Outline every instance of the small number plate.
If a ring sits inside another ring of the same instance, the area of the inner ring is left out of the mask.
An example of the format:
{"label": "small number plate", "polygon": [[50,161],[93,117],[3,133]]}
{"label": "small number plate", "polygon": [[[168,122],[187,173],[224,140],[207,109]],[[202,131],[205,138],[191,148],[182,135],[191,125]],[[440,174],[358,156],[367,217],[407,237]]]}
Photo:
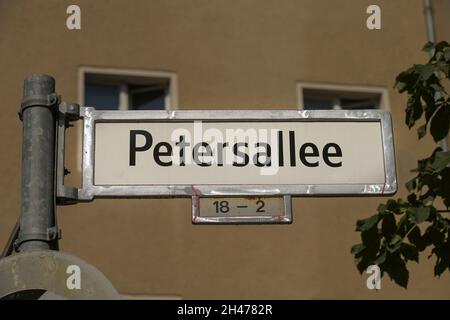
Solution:
{"label": "small number plate", "polygon": [[263,224],[292,223],[291,196],[276,196],[246,197],[206,197],[194,196],[192,199],[192,222],[195,224]]}

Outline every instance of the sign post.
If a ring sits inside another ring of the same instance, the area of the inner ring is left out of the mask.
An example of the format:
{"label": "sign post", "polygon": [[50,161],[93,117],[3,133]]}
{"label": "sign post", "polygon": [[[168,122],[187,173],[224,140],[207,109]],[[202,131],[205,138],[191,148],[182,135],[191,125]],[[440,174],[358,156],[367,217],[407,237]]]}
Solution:
{"label": "sign post", "polygon": [[[63,252],[59,252],[58,242],[60,235],[56,221],[57,185],[62,184],[63,180],[56,169],[61,169],[64,175],[63,158],[61,154],[64,144],[64,130],[70,119],[75,120],[78,108],[73,104],[61,104],[55,92],[55,80],[50,76],[42,74],[33,74],[26,78],[24,84],[24,93],[19,116],[23,124],[21,204],[21,215],[0,257],[0,299],[84,299],[88,298],[99,299],[120,299],[119,295],[106,277],[96,269],[82,260]],[[67,188],[67,199],[72,202],[76,193],[72,188]],[[71,279],[80,285],[72,286]],[[15,249],[18,253],[12,254]]]}
{"label": "sign post", "polygon": [[55,215],[55,157],[56,125],[56,114],[58,103],[58,98],[55,92],[55,81],[51,76],[38,74],[27,76],[24,83],[24,92],[20,114],[23,125],[22,166],[22,184],[21,188],[22,194],[20,226],[16,244],[20,251],[27,251],[51,249],[57,248],[58,234]]}

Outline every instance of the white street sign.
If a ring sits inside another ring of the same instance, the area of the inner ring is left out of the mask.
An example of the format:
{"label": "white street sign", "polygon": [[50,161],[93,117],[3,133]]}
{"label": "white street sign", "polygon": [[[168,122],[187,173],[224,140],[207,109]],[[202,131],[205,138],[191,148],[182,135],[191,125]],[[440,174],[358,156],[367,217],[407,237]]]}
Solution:
{"label": "white street sign", "polygon": [[97,111],[91,108],[84,108],[84,180],[80,195],[89,198],[100,196],[189,196],[208,195],[212,196],[267,195],[390,195],[396,192],[395,163],[391,121],[389,113],[371,110],[345,111],[175,111]]}

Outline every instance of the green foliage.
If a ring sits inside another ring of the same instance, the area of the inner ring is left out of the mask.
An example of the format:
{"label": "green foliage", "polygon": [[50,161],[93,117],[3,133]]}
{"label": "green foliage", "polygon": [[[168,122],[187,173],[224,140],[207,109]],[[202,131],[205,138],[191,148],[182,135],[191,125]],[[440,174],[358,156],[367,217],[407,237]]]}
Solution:
{"label": "green foliage", "polygon": [[[391,199],[384,204],[380,204],[375,215],[357,222],[355,230],[361,233],[361,243],[353,246],[351,252],[354,256],[357,269],[362,273],[372,264],[379,265],[383,276],[385,272],[397,284],[406,288],[409,280],[407,265],[409,261],[419,262],[419,253],[431,246],[431,256],[436,256],[436,264],[434,268],[434,275],[439,276],[446,270],[450,270],[450,240],[449,236],[450,220],[442,215],[441,211],[447,211],[450,206],[450,151],[445,152],[437,147],[429,157],[418,161],[417,167],[411,171],[417,175],[405,184],[409,194],[406,200],[399,199],[395,200]],[[450,45],[446,42],[440,42],[436,44],[427,43],[423,50],[433,54],[426,64],[413,66],[397,76],[395,86],[400,93],[407,92],[408,98],[405,114],[405,123],[410,129],[423,119],[424,123],[419,126],[417,130],[419,140],[425,136],[428,130],[436,143],[448,135],[450,122],[450,100],[442,82],[450,80]],[[436,199],[441,199],[447,209],[438,211],[435,206]]]}

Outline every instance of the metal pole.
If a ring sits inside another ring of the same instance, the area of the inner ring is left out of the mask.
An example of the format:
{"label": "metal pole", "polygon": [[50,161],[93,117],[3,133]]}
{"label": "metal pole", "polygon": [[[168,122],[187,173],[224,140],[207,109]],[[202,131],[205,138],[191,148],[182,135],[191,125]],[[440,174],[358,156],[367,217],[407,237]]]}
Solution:
{"label": "metal pole", "polygon": [[53,249],[57,246],[58,234],[56,227],[55,210],[55,152],[56,108],[58,104],[58,98],[55,92],[55,81],[51,76],[40,74],[34,74],[27,77],[24,82],[24,91],[20,114],[23,125],[22,162],[21,211],[19,234],[16,245],[20,251],[27,251]]}
{"label": "metal pole", "polygon": [[[434,43],[436,42],[436,38],[434,22],[433,11],[432,1],[430,0],[424,0],[424,11],[426,26],[427,36],[427,40]],[[448,151],[448,137],[446,137],[440,141],[439,140],[439,144],[443,151]],[[434,50],[430,52],[430,53],[431,58],[434,54]],[[439,74],[436,75],[439,77]]]}
{"label": "metal pole", "polygon": [[435,43],[435,32],[433,14],[433,9],[432,5],[431,0],[424,0],[424,11],[426,23],[427,37],[428,41]]}

